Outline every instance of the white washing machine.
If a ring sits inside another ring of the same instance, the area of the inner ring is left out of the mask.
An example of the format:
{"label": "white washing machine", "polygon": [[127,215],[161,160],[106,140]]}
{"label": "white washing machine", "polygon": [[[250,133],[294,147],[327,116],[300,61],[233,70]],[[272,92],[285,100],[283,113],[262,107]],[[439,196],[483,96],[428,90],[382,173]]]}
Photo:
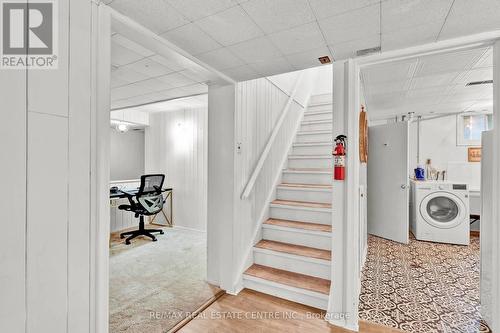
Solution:
{"label": "white washing machine", "polygon": [[465,245],[469,244],[470,223],[469,200],[468,184],[434,181],[417,181],[411,180],[410,208],[411,230],[417,240]]}

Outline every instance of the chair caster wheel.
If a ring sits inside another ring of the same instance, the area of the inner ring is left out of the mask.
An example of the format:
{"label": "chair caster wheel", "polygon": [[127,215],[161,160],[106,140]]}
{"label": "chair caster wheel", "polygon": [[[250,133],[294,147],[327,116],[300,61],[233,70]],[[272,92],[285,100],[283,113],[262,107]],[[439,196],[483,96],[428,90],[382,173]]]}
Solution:
{"label": "chair caster wheel", "polygon": [[126,237],[124,235],[120,235],[120,239],[122,239]]}
{"label": "chair caster wheel", "polygon": [[163,230],[162,230],[158,233],[163,234],[164,234]]}
{"label": "chair caster wheel", "polygon": [[155,242],[158,240],[156,238],[152,238],[152,241]]}
{"label": "chair caster wheel", "polygon": [[126,245],[130,245],[130,241],[126,241],[125,243]]}

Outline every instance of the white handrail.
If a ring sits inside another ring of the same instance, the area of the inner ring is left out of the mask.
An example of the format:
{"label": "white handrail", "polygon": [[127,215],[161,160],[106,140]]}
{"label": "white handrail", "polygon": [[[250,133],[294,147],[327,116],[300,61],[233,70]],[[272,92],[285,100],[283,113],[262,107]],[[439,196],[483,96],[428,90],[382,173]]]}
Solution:
{"label": "white handrail", "polygon": [[249,180],[246,185],[244,190],[241,195],[241,199],[245,199],[249,196],[253,189],[256,181],[268,156],[277,135],[288,112],[293,101],[298,88],[299,84],[302,80],[304,73],[300,73],[295,83],[294,87],[280,116],[267,143]]}

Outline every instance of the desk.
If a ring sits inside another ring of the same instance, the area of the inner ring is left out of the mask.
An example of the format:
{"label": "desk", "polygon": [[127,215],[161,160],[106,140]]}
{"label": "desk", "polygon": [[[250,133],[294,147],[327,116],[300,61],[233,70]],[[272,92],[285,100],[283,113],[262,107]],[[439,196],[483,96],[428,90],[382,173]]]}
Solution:
{"label": "desk", "polygon": [[[162,192],[166,193],[164,200],[169,202],[170,206],[168,217],[163,208],[161,212],[167,222],[166,226],[173,227],[173,214],[172,216],[173,210],[173,188],[162,188]],[[127,198],[127,196],[124,192],[129,193],[127,194],[133,195],[137,194],[138,188],[135,189],[119,190],[115,192],[110,192],[110,200],[114,200]],[[165,225],[163,224],[154,222],[156,218],[159,213],[158,213],[148,219],[150,224]]]}

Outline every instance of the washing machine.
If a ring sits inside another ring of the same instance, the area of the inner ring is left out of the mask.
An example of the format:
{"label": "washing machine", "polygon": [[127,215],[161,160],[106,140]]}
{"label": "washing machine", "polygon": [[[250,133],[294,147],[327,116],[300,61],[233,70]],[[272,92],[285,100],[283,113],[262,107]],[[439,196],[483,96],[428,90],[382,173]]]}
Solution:
{"label": "washing machine", "polygon": [[469,245],[470,228],[469,193],[468,184],[436,181],[417,181],[411,180],[410,209],[410,227],[413,234],[417,240],[464,245]]}

